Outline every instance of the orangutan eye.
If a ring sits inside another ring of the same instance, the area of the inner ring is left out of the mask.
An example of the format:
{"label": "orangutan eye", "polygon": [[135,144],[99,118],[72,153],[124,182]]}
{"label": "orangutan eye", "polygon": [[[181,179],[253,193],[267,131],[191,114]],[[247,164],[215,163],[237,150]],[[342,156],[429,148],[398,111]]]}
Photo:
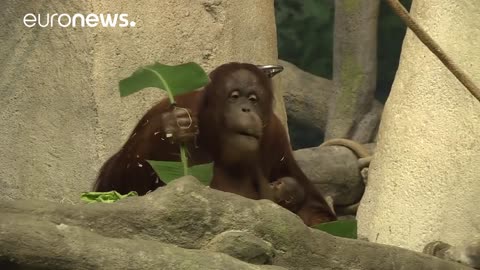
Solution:
{"label": "orangutan eye", "polygon": [[254,103],[258,102],[256,101],[258,100],[256,95],[254,94],[252,94],[248,96],[249,101],[250,101]]}
{"label": "orangutan eye", "polygon": [[229,99],[238,99],[240,96],[240,94],[238,90],[235,90],[231,92],[229,97],[231,98]]}

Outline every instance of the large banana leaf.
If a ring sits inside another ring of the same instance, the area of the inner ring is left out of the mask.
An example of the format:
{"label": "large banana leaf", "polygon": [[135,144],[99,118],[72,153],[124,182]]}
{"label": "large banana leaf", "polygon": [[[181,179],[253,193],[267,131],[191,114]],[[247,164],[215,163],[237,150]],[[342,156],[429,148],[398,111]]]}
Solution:
{"label": "large banana leaf", "polygon": [[[174,96],[193,91],[205,85],[209,82],[208,76],[202,68],[196,63],[191,62],[174,66],[157,63],[139,68],[129,77],[120,81],[119,88],[121,97],[126,96],[148,87],[155,87],[166,91],[172,104],[175,104]],[[188,163],[184,145],[180,145],[180,152],[181,162],[153,161],[149,162],[157,174],[163,181],[167,183],[174,179],[190,174],[202,181],[210,181],[212,173],[207,171],[212,169],[212,165],[205,165],[198,167],[188,167]]]}
{"label": "large banana leaf", "polygon": [[[158,161],[148,160],[148,162],[163,182],[167,184],[183,175],[183,167],[179,166],[179,162],[165,161]],[[213,166],[212,162],[207,164],[203,164],[192,166],[187,168],[187,174],[193,176],[199,180],[199,181],[208,186],[210,184],[213,174]]]}
{"label": "large banana leaf", "polygon": [[184,93],[192,91],[201,87],[208,83],[209,79],[206,73],[198,64],[192,62],[173,66],[157,63],[142,67],[137,70],[129,77],[120,81],[119,85],[120,95],[123,97],[141,90],[148,87],[155,87],[161,89],[166,90],[171,102],[173,103],[174,96]]}

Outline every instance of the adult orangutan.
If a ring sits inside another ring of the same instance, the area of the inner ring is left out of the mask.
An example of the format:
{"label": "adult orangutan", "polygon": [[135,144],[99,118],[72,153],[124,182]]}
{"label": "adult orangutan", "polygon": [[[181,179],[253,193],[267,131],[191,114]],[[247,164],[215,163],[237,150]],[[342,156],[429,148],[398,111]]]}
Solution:
{"label": "adult orangutan", "polygon": [[229,63],[220,66],[210,73],[210,82],[203,89],[175,97],[177,106],[170,105],[168,100],[161,101],[147,112],[136,126],[126,144],[105,163],[101,169],[95,185],[95,191],[106,191],[115,190],[121,193],[136,191],[141,195],[164,184],[145,160],[179,161],[179,141],[186,144],[190,165],[214,162],[214,175],[210,186],[216,189],[237,194],[254,199],[267,199],[274,200],[270,182],[283,177],[292,177],[305,189],[305,199],[295,212],[308,225],[335,220],[335,216],[328,206],[325,200],[303,173],[294,158],[285,129],[273,111],[273,92],[270,78],[254,65],[243,63]]}

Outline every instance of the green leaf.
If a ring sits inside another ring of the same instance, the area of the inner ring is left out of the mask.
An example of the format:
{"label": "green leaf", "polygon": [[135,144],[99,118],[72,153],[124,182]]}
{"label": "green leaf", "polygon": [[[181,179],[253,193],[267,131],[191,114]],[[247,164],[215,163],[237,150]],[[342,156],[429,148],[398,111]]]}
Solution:
{"label": "green leaf", "polygon": [[81,194],[81,198],[83,201],[90,202],[90,203],[95,202],[112,203],[118,200],[128,197],[134,196],[138,196],[138,192],[132,191],[124,195],[121,194],[116,191],[110,191],[108,192],[84,192]]}
{"label": "green leaf", "polygon": [[[195,63],[192,62],[175,66],[171,66],[158,63],[140,68],[129,77],[120,81],[119,85],[120,95],[123,97],[134,93],[148,87],[154,87],[166,90],[170,101],[173,105],[175,103],[174,96],[192,91],[206,85],[209,81],[209,77],[201,67]],[[185,153],[185,145],[180,144],[181,162],[165,162],[162,164],[155,163],[151,165],[162,180],[167,183],[186,174],[188,170],[187,167],[187,159]],[[179,172],[179,163],[181,169]],[[157,168],[158,165],[161,169]]]}
{"label": "green leaf", "polygon": [[[172,161],[160,161],[146,160],[152,167],[156,173],[162,180],[166,184],[167,184],[174,180],[184,176],[184,168],[182,162]],[[211,180],[213,176],[213,163],[209,163],[207,164],[203,164],[192,166],[188,168],[188,175],[192,175],[204,184],[209,185]]]}
{"label": "green leaf", "polygon": [[147,160],[147,161],[152,167],[156,173],[165,184],[167,184],[172,181],[181,177],[184,176],[184,169],[183,164],[182,162],[174,161],[161,161]]}
{"label": "green leaf", "polygon": [[303,9],[305,16],[307,16],[314,17],[318,23],[319,24],[325,24],[329,22],[330,17],[330,13],[329,4],[325,3],[321,1],[313,0],[304,0],[304,4]]}
{"label": "green leaf", "polygon": [[209,80],[208,76],[202,68],[196,63],[191,62],[189,63],[173,66],[156,63],[152,65],[142,67],[137,70],[129,77],[120,81],[119,85],[120,95],[123,97],[131,94],[148,87],[156,87],[167,91],[171,102],[173,103],[173,96],[192,91],[201,87],[207,84]]}
{"label": "green leaf", "polygon": [[336,236],[347,238],[357,239],[357,221],[355,220],[338,220],[340,221],[336,221],[325,223],[323,223],[312,226],[313,228],[321,230]]}
{"label": "green leaf", "polygon": [[201,182],[206,185],[209,186],[213,176],[213,163],[209,163],[207,164],[202,164],[193,166],[188,168],[189,174],[195,177]]}

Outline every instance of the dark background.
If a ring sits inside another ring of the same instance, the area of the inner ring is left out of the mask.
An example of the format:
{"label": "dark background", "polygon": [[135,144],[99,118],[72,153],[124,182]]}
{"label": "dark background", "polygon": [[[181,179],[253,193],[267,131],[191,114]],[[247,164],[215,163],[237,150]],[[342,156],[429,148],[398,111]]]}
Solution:
{"label": "dark background", "polygon": [[[275,5],[279,58],[292,63],[304,70],[311,73],[328,79],[332,79],[334,4],[334,0],[275,0]],[[378,61],[377,87],[376,96],[378,100],[384,103],[388,96],[398,65],[401,48],[406,28],[400,20],[390,9],[386,2],[381,0],[378,27],[378,45],[377,49]],[[294,149],[317,146],[323,141],[323,135],[321,131],[313,129],[301,123],[289,121],[290,135]],[[402,0],[401,3],[409,10],[412,0]]]}

